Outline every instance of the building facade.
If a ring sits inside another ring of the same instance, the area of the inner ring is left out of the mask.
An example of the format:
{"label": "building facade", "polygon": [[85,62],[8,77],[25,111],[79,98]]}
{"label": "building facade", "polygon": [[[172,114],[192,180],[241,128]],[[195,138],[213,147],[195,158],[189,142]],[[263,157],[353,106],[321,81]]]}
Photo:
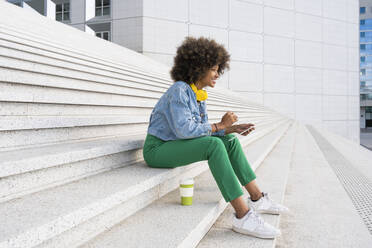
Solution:
{"label": "building facade", "polygon": [[361,93],[360,101],[361,107],[360,114],[361,118],[360,123],[361,128],[372,127],[372,1],[364,0],[360,0],[360,95]]}
{"label": "building facade", "polygon": [[33,1],[51,2],[55,4],[55,18],[72,26],[131,49],[171,66],[177,47],[186,36],[208,36],[225,45],[231,55],[231,69],[222,76],[216,87],[225,87],[245,95],[249,100],[263,104],[302,122],[320,126],[342,135],[359,143],[360,124],[359,37],[359,0],[179,0],[71,0],[31,0]]}

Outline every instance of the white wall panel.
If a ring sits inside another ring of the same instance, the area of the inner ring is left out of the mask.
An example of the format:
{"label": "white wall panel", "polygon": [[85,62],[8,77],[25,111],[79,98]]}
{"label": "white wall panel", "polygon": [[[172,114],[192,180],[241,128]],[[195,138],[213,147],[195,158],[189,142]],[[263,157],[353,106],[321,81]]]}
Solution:
{"label": "white wall panel", "polygon": [[353,71],[355,72],[360,70],[359,62],[360,60],[359,48],[348,48],[348,57],[347,62],[348,60],[347,68],[348,70]]}
{"label": "white wall panel", "polygon": [[263,88],[263,68],[262,64],[232,61],[229,66],[234,69],[230,71],[230,76],[229,85],[231,90],[238,91],[261,91]]}
{"label": "white wall panel", "polygon": [[281,113],[286,115],[291,118],[295,118],[295,96],[292,94],[281,94],[269,93],[265,93],[264,96],[264,103],[265,105],[270,107]]}
{"label": "white wall panel", "polygon": [[295,72],[296,92],[299,93],[317,94],[321,94],[322,92],[322,70],[313,68],[296,67]]}
{"label": "white wall panel", "polygon": [[[170,0],[143,0],[144,9],[143,15],[147,17],[151,17],[162,18],[170,20],[184,21],[188,21],[188,0],[176,0],[178,1]],[[137,0],[139,2],[143,2],[138,0]]]}
{"label": "white wall panel", "polygon": [[263,62],[263,39],[262,35],[242,32],[236,31],[229,31],[229,45],[231,56],[233,60],[239,60],[257,62]]}
{"label": "white wall panel", "polygon": [[281,64],[286,65],[293,65],[294,61],[294,42],[292,39],[269,36],[265,36],[264,39],[264,59],[265,63]]}
{"label": "white wall panel", "polygon": [[159,20],[144,17],[143,20],[143,51],[149,52],[153,52],[169,54],[175,54],[177,47],[181,44],[188,32],[187,24],[182,23]]}
{"label": "white wall panel", "polygon": [[347,13],[346,19],[347,21],[355,24],[359,24],[359,0],[347,0]]}
{"label": "white wall panel", "polygon": [[347,124],[348,138],[355,142],[355,143],[360,144],[360,124],[359,120],[357,121],[348,121]]}
{"label": "white wall panel", "polygon": [[323,42],[328,44],[332,44],[346,46],[347,40],[347,32],[346,23],[340,21],[327,19],[323,19]]}
{"label": "white wall panel", "polygon": [[305,66],[321,68],[322,66],[322,47],[321,43],[307,41],[297,40],[295,42],[295,62],[297,66]]}
{"label": "white wall panel", "polygon": [[347,46],[352,47],[360,48],[359,47],[359,24],[349,23],[347,23]]}
{"label": "white wall panel", "polygon": [[348,62],[347,63],[348,52],[346,47],[335,46],[329,45],[323,45],[323,63],[324,68],[331,69],[333,69],[346,70]]}
{"label": "white wall panel", "polygon": [[332,96],[324,95],[323,98],[323,120],[347,120],[348,116],[348,97],[346,96]]}
{"label": "white wall panel", "polygon": [[278,7],[276,8],[293,9],[294,7],[294,0],[264,0],[265,5],[269,6]]}
{"label": "white wall panel", "polygon": [[[85,6],[85,0],[73,0],[75,1],[70,1],[70,8],[71,10],[70,15],[70,19],[72,24],[77,23],[84,23],[85,21],[85,10],[84,12]],[[83,24],[79,24],[84,26],[86,26]],[[80,11],[75,11],[78,10]]]}
{"label": "white wall panel", "polygon": [[322,103],[320,95],[307,95],[297,94],[296,97],[296,119],[303,121],[306,123],[316,124],[320,124],[321,123],[322,115],[322,107],[321,103]]}
{"label": "white wall panel", "polygon": [[345,21],[346,19],[346,0],[323,0],[323,15],[326,17],[337,19]]}
{"label": "white wall panel", "polygon": [[351,120],[359,120],[360,118],[359,114],[360,108],[360,97],[358,96],[349,96],[348,99],[348,119]]}
{"label": "white wall panel", "polygon": [[229,71],[225,71],[224,74],[222,74],[216,82],[215,88],[222,88],[229,89],[229,73],[230,73]]}
{"label": "white wall panel", "polygon": [[293,93],[294,91],[294,68],[289,66],[269,65],[265,65],[264,68],[264,90],[267,92],[278,92]]}
{"label": "white wall panel", "polygon": [[143,1],[133,0],[118,0],[114,1],[110,1],[112,2],[112,11],[113,19],[119,19],[131,17],[136,17],[143,16],[143,12],[147,9],[144,8]]}
{"label": "white wall panel", "polygon": [[360,91],[359,73],[360,72],[348,72],[348,94],[352,96],[358,95],[359,97]]}
{"label": "white wall panel", "polygon": [[323,94],[334,95],[347,95],[348,89],[348,76],[346,71],[332,70],[323,70]]}
{"label": "white wall panel", "polygon": [[287,37],[294,37],[295,25],[295,16],[293,12],[274,8],[265,7],[264,10],[264,33],[266,34],[282,36]]}
{"label": "white wall panel", "polygon": [[231,0],[230,9],[230,28],[244,31],[260,33],[263,32],[263,6],[255,4],[251,4],[249,3],[236,0]]}
{"label": "white wall panel", "polygon": [[295,31],[296,35],[296,38],[301,39],[302,39],[321,42],[322,40],[322,18],[320,17],[302,14],[297,12],[296,17],[296,27]]}
{"label": "white wall panel", "polygon": [[191,36],[198,37],[202,36],[215,39],[217,42],[224,45],[227,50],[229,46],[228,43],[228,31],[225,29],[211,27],[191,24],[190,26],[189,24],[189,35]]}
{"label": "white wall panel", "polygon": [[312,1],[306,0],[295,0],[295,7],[296,11],[309,14],[321,16],[322,12],[322,0],[310,0]]}
{"label": "white wall panel", "polygon": [[142,43],[143,45],[142,29],[142,25],[143,21],[141,17],[136,18],[120,19],[112,21],[112,41],[127,48],[131,49],[135,51],[143,51]]}
{"label": "white wall panel", "polygon": [[215,0],[205,0],[201,1],[197,0],[190,0],[190,22],[194,24],[201,24],[225,28],[228,26],[228,0],[219,0],[217,5]]}

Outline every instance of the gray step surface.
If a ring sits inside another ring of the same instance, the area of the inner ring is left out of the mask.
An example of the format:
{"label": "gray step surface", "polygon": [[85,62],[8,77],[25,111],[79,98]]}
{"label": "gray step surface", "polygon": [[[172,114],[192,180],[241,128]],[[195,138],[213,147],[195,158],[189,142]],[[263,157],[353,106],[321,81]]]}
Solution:
{"label": "gray step surface", "polygon": [[[277,202],[281,202],[283,201],[292,154],[296,133],[297,125],[295,122],[280,139],[280,140],[269,154],[260,165],[255,172],[257,177],[256,181],[261,190],[265,192],[268,192],[270,197]],[[225,210],[217,220],[206,235],[197,246],[198,248],[231,247],[243,247],[266,248],[275,246],[275,240],[267,240],[245,235],[232,231],[232,217],[235,211],[230,203]],[[280,216],[263,214],[262,216],[266,221],[274,226],[278,227],[279,225]],[[246,200],[249,194],[245,191],[244,199]]]}
{"label": "gray step surface", "polygon": [[282,235],[278,238],[277,247],[298,247],[305,248],[321,247],[370,248],[372,243],[372,238],[357,212],[351,201],[334,172],[325,158],[321,150],[311,135],[304,126],[301,126],[296,137],[294,153],[288,179],[284,202],[291,210],[290,214],[281,216],[280,227],[282,231]]}
{"label": "gray step surface", "polygon": [[[184,247],[195,247],[217,218],[227,205],[222,196],[209,170],[196,179],[195,185],[194,202],[191,207],[187,207],[179,205],[179,190],[177,189],[168,194],[106,232],[81,247]],[[288,128],[289,124],[287,123],[271,133],[254,143],[247,146],[245,150],[252,166],[257,166],[263,154],[267,155],[278,140]]]}

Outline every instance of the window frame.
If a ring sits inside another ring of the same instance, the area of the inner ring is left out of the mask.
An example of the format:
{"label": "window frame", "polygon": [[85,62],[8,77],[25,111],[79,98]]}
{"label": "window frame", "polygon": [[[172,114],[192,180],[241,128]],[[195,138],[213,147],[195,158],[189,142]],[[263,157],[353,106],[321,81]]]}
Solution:
{"label": "window frame", "polygon": [[[111,14],[111,0],[108,0],[108,4],[104,5],[105,0],[95,0],[95,16],[110,16]],[[109,14],[104,14],[104,10],[107,9],[108,9]],[[97,1],[101,2],[100,3],[100,6],[97,6]],[[97,10],[99,13],[101,14],[97,14]]]}
{"label": "window frame", "polygon": [[[111,41],[111,32],[109,31],[98,31],[100,32],[95,32],[95,36],[108,41]],[[106,34],[107,32],[107,38],[109,39],[104,39],[104,34]]]}
{"label": "window frame", "polygon": [[[70,16],[71,11],[70,10],[70,2],[68,1],[64,2],[61,3],[57,4],[56,5],[56,19],[55,17],[56,21],[64,22],[68,22],[71,21]],[[61,11],[57,11],[57,6],[60,5],[61,5]],[[61,16],[61,20],[57,19],[57,15],[60,14]],[[65,5],[68,4],[68,9],[66,12],[65,8],[66,10]],[[65,19],[65,14],[68,14],[68,19]]]}

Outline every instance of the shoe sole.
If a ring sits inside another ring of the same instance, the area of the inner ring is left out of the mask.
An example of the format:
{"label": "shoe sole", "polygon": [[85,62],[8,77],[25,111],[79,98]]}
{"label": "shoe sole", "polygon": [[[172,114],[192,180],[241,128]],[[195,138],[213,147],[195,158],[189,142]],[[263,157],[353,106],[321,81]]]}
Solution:
{"label": "shoe sole", "polygon": [[278,235],[272,236],[274,235],[262,235],[254,232],[250,232],[250,231],[244,229],[236,228],[233,227],[232,230],[238,233],[239,233],[255,237],[263,239],[274,239],[279,236],[280,236],[280,234]]}
{"label": "shoe sole", "polygon": [[280,212],[267,210],[256,210],[257,213],[262,214],[267,214],[278,215],[288,213],[289,211]]}

